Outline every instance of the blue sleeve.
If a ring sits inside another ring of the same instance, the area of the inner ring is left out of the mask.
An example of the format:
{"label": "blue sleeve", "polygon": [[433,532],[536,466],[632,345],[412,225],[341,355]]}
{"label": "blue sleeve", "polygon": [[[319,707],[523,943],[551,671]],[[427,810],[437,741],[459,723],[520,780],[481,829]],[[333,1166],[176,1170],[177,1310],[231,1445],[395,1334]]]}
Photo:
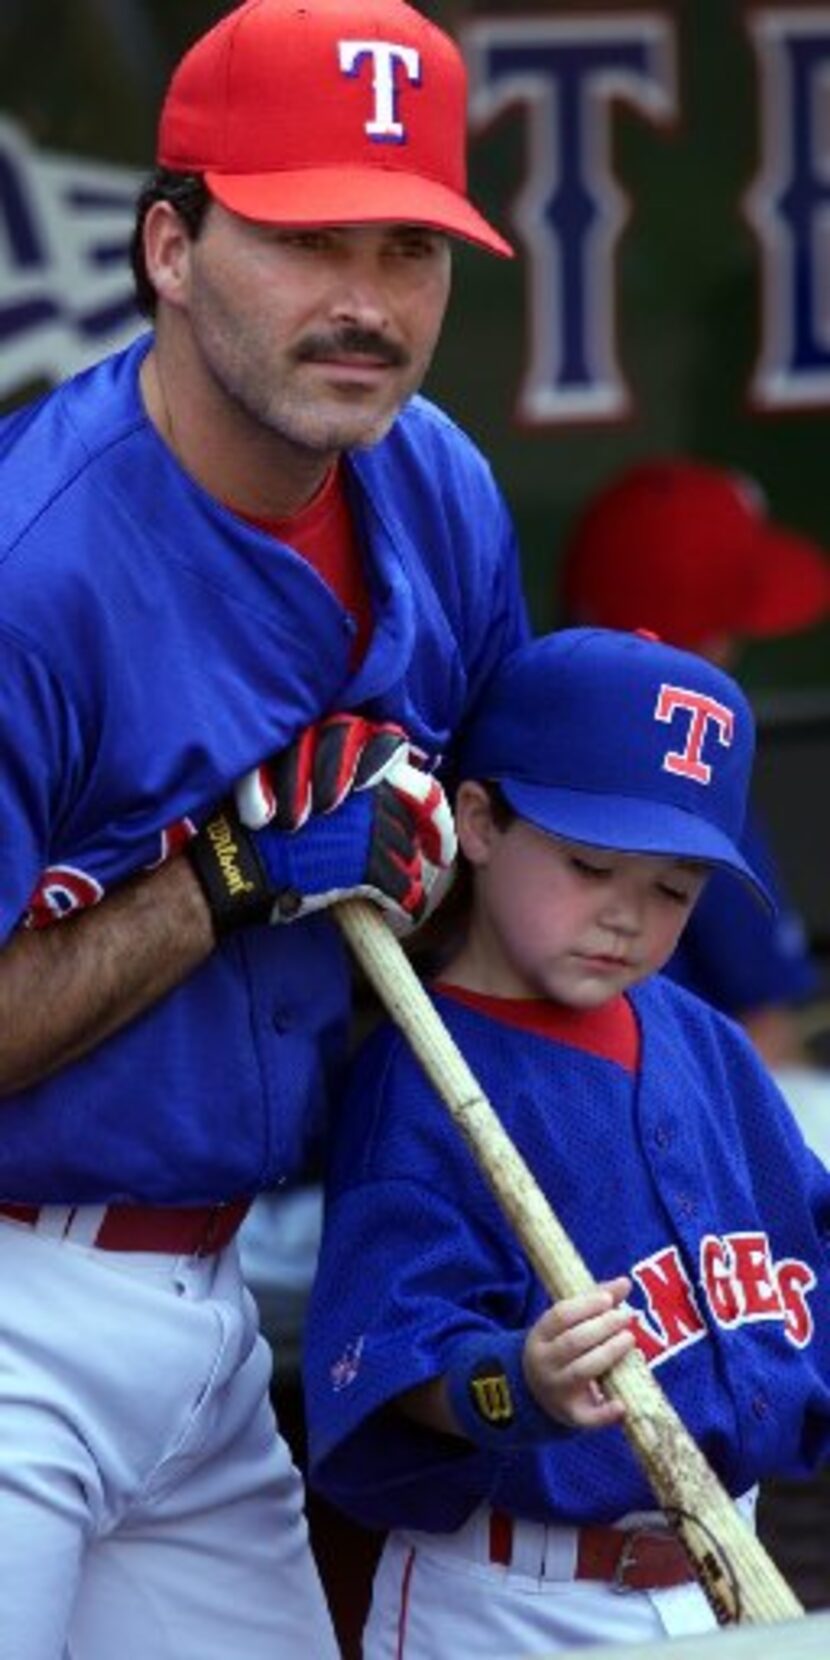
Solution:
{"label": "blue sleeve", "polygon": [[56,676],[11,632],[2,631],[3,670],[0,681],[0,866],[4,875],[0,893],[0,939],[4,939],[17,927],[47,860],[54,821],[68,805],[60,793],[67,788],[77,768],[80,747],[76,723],[61,694]]}
{"label": "blue sleeve", "polygon": [[383,1037],[369,1049],[374,1064],[359,1063],[339,1110],[323,1237],[306,1327],[304,1374],[310,1462],[316,1487],[369,1526],[389,1526],[404,1510],[412,1525],[457,1527],[481,1491],[496,1481],[498,1461],[453,1437],[433,1433],[386,1409],[402,1391],[442,1374],[450,1347],[460,1335],[498,1325],[521,1327],[527,1322],[531,1275],[521,1253],[488,1204],[475,1162],[412,1058],[393,1040],[385,1060]]}

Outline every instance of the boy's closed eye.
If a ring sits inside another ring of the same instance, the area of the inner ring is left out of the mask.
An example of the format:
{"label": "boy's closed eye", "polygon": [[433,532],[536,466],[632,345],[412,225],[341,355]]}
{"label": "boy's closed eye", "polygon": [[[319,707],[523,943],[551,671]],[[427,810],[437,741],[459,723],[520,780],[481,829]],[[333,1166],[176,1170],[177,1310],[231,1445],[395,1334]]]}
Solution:
{"label": "boy's closed eye", "polygon": [[659,881],[657,885],[666,896],[687,907],[691,907],[697,900],[706,881],[711,872],[711,867],[701,862],[692,862],[680,861],[676,870],[666,874]]}
{"label": "boy's closed eye", "polygon": [[[710,867],[702,863],[680,860],[675,863],[666,861],[668,868],[659,871],[655,878],[654,887],[663,896],[689,909],[695,903],[710,872]],[[572,870],[586,882],[607,883],[619,872],[621,860],[571,848],[568,854],[568,862]]]}
{"label": "boy's closed eye", "polygon": [[614,871],[614,866],[599,863],[583,854],[571,853],[570,858],[571,867],[579,874],[588,879],[602,880],[611,877]]}
{"label": "boy's closed eye", "polygon": [[688,907],[692,905],[697,897],[697,890],[689,886],[674,883],[669,880],[664,880],[657,883],[658,890],[661,894],[680,905]]}

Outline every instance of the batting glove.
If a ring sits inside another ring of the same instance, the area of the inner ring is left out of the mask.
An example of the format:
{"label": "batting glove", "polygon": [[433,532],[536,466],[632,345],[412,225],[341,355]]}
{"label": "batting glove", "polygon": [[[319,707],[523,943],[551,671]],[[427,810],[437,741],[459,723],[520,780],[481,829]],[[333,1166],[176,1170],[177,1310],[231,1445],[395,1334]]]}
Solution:
{"label": "batting glove", "polygon": [[224,804],[186,849],[208,900],[218,935],[252,923],[294,921],[348,897],[366,897],[384,908],[395,931],[406,932],[426,915],[433,892],[444,891],[444,878],[456,853],[454,822],[442,788],[432,775],[415,767],[399,753],[376,786],[354,789],[337,809],[311,818],[296,832],[288,833],[276,827],[276,807],[260,790],[256,776],[247,775],[239,782],[233,799]]}
{"label": "batting glove", "polygon": [[244,822],[256,828],[268,821],[281,831],[298,831],[312,815],[335,811],[352,791],[369,788],[379,782],[396,759],[408,756],[408,738],[401,727],[391,722],[375,723],[358,714],[336,713],[303,730],[291,745],[267,762],[251,771],[237,788],[237,803]]}

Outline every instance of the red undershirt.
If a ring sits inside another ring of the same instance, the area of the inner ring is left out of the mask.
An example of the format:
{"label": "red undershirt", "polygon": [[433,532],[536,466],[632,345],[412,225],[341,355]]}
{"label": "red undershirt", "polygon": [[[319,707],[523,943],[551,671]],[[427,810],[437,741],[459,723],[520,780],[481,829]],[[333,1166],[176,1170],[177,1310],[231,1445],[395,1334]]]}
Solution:
{"label": "red undershirt", "polygon": [[239,516],[276,539],[286,543],[308,561],[354,619],[357,627],[352,654],[352,669],[357,666],[365,653],[373,622],[369,592],[363,569],[362,553],[345,492],[342,463],[333,466],[311,501],[297,513],[285,518],[265,518],[241,512]]}
{"label": "red undershirt", "polygon": [[639,1030],[631,1005],[623,995],[594,1010],[573,1010],[543,999],[513,999],[482,994],[440,981],[433,986],[436,991],[504,1024],[561,1042],[616,1062],[630,1072],[635,1072],[639,1062]]}

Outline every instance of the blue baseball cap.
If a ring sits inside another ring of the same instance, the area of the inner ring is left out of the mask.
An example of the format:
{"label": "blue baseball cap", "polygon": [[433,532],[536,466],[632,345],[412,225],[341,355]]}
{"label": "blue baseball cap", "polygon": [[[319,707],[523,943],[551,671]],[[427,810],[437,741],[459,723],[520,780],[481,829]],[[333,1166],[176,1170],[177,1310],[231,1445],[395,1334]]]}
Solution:
{"label": "blue baseball cap", "polygon": [[458,776],[497,782],[515,813],[540,829],[570,841],[620,852],[663,855],[706,862],[746,880],[773,910],[771,895],[740,851],[755,745],[754,719],[747,700],[735,680],[697,655],[663,643],[654,635],[593,628],[564,629],[529,642],[510,655],[489,682],[461,741]]}

